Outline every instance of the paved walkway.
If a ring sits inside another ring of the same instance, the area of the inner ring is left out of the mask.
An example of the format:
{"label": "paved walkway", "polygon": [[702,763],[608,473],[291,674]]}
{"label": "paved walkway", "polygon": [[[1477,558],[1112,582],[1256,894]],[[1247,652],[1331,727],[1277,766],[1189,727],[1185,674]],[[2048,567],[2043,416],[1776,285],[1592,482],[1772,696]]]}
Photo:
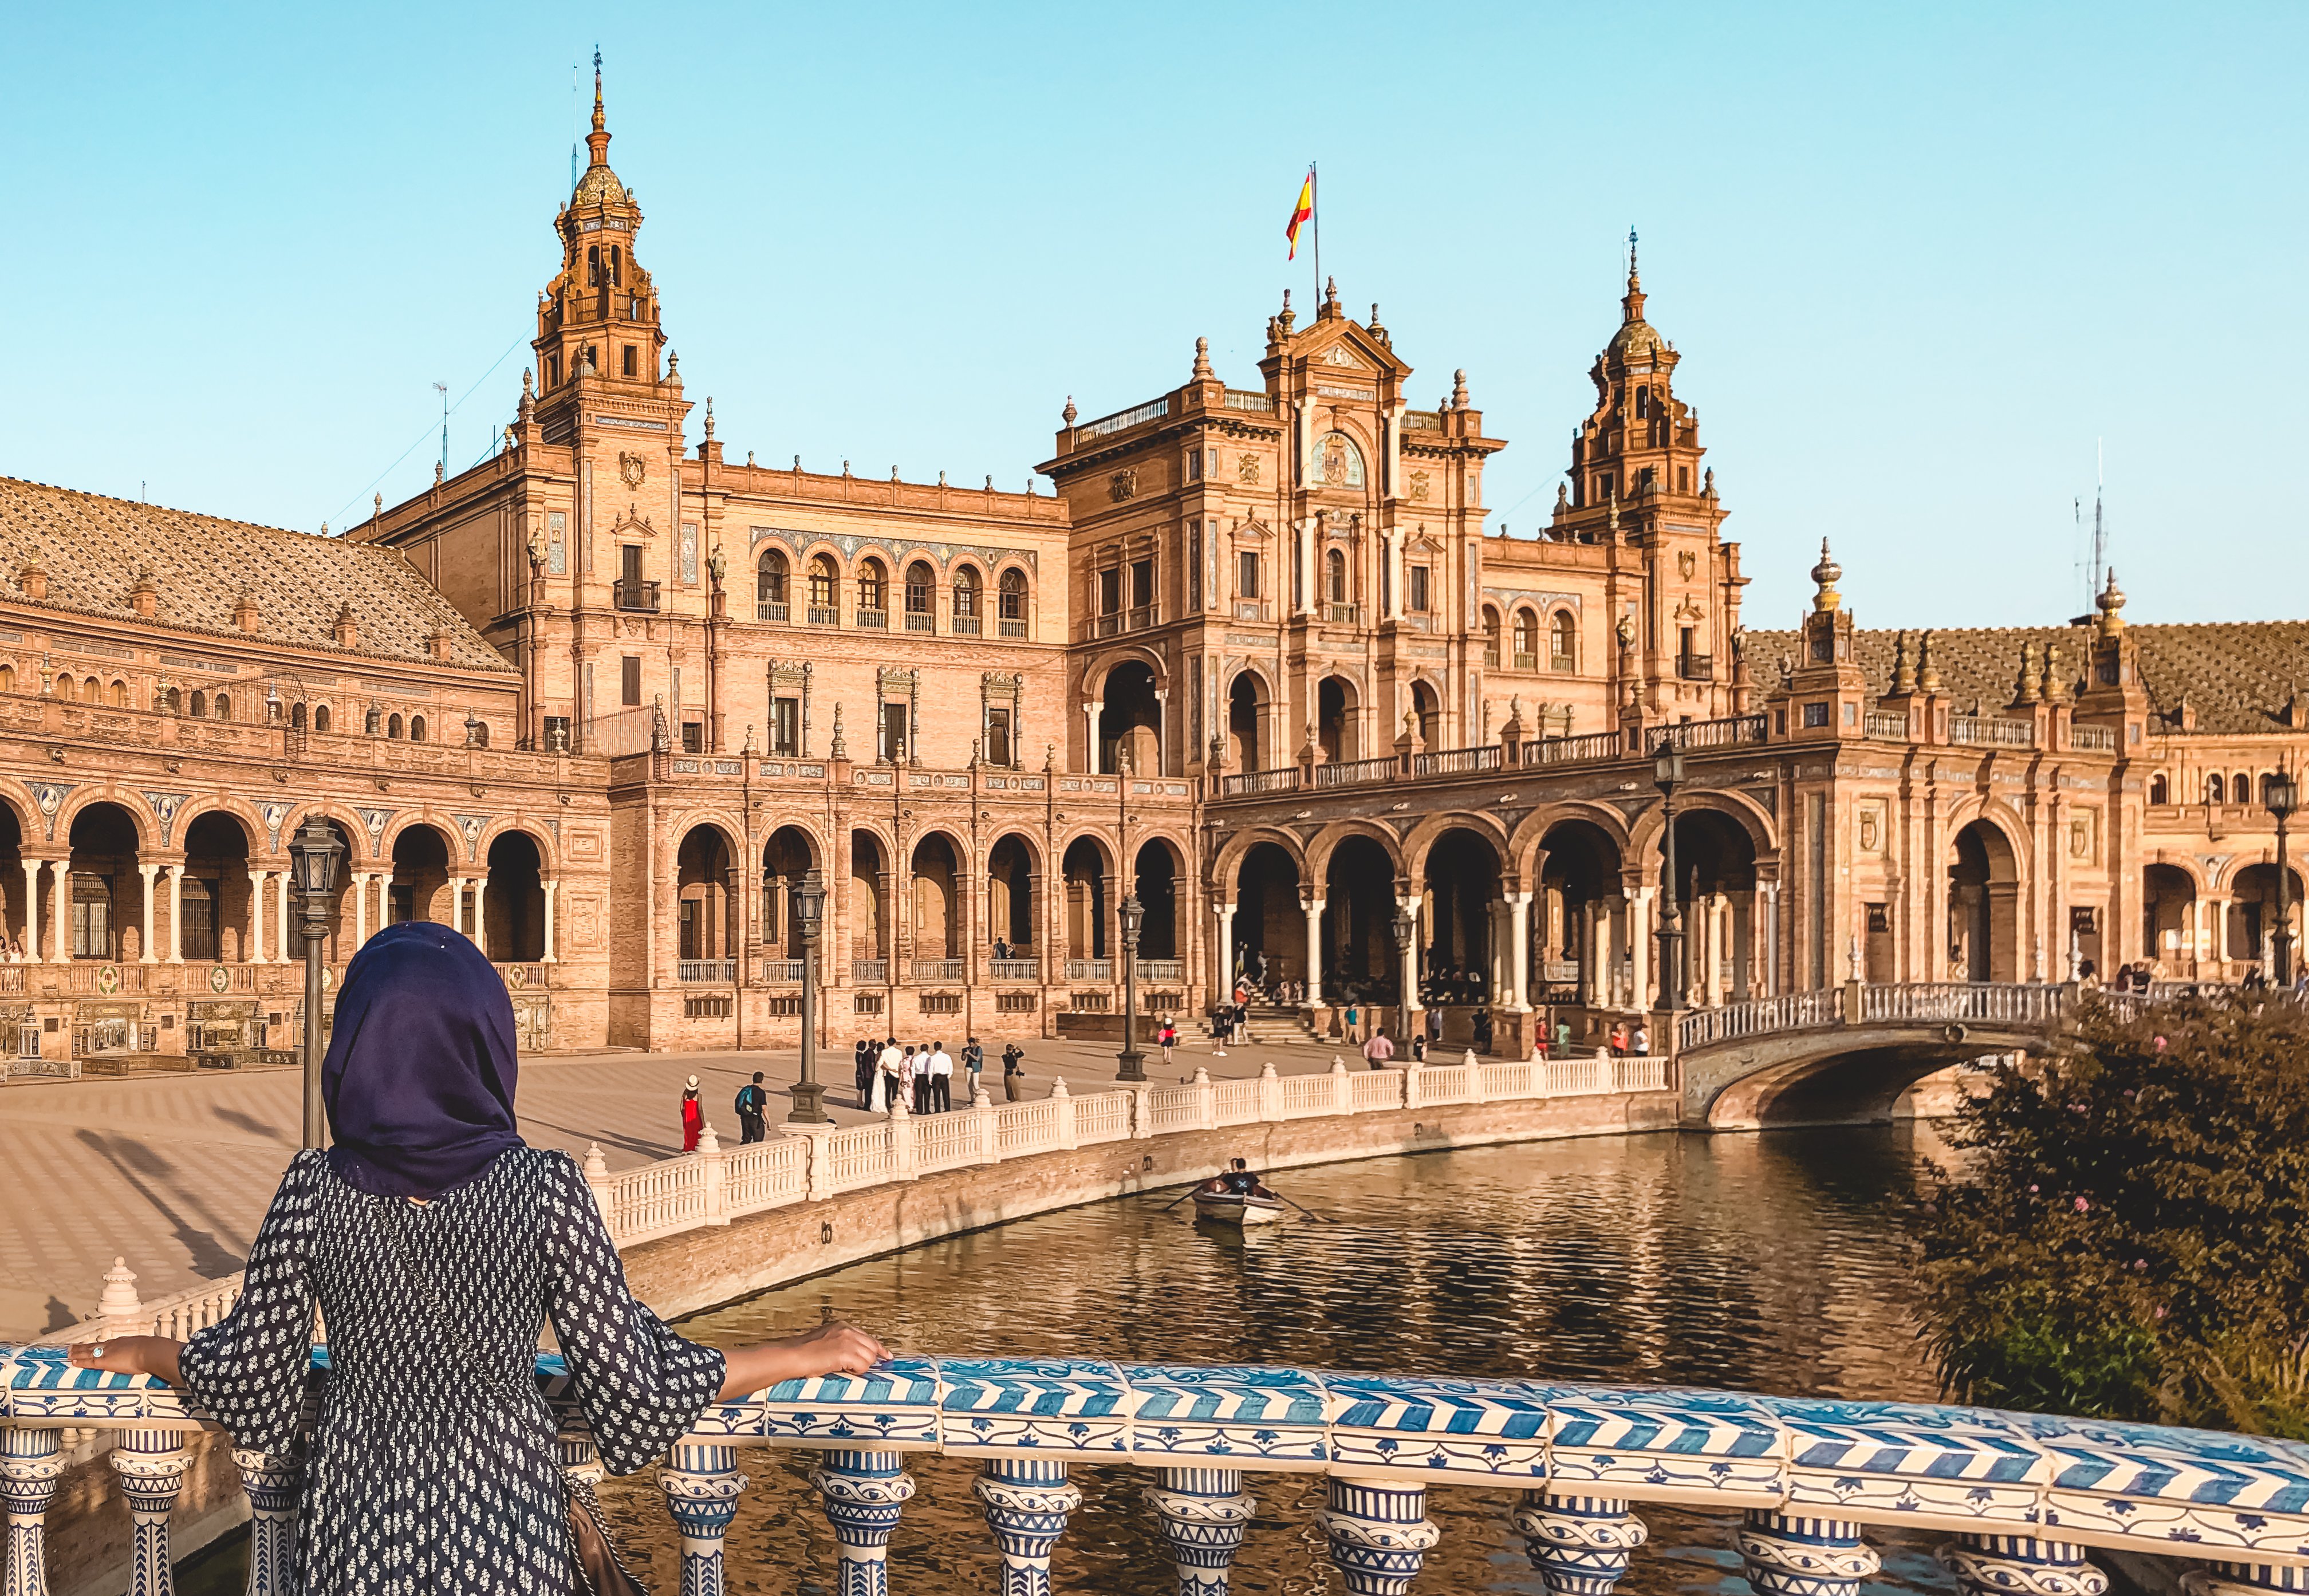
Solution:
{"label": "paved walkway", "polygon": [[[3,1341],[58,1329],[93,1312],[106,1268],[124,1255],[148,1301],[238,1271],[300,1131],[301,1074],[272,1069],[21,1084],[0,1088],[0,1337]],[[598,1140],[612,1169],[667,1157],[679,1151],[679,1097],[685,1076],[699,1074],[709,1120],[728,1146],[738,1141],[733,1094],[757,1068],[773,1091],[773,1123],[785,1112],[784,1089],[799,1073],[797,1053],[614,1054],[523,1060],[520,1105],[525,1138],[578,1154]],[[1188,1078],[1198,1064],[1217,1078],[1256,1074],[1269,1058],[1285,1074],[1328,1068],[1335,1051],[1357,1064],[1353,1049],[1330,1045],[1248,1046],[1215,1057],[1206,1039],[1181,1047],[1168,1072],[1152,1052],[1147,1072],[1158,1083]],[[1026,1039],[1027,1096],[1046,1094],[1055,1072],[1077,1092],[1111,1086],[1115,1044]],[[826,1059],[831,1117],[846,1125],[870,1117],[852,1105],[851,1047],[845,1040]],[[999,1041],[989,1047],[988,1089],[999,1100]]]}

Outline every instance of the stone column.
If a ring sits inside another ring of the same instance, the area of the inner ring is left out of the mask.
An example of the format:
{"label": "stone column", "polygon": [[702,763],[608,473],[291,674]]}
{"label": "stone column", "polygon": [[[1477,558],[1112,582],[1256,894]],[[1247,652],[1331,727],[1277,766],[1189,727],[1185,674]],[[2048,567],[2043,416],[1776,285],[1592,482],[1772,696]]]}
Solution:
{"label": "stone column", "polygon": [[49,861],[51,876],[50,909],[50,942],[52,961],[58,963],[67,962],[70,957],[69,926],[71,893],[69,858]]}
{"label": "stone column", "polygon": [[1311,1008],[1321,1005],[1322,969],[1321,918],[1326,907],[1326,900],[1319,897],[1304,901],[1302,908],[1305,918],[1305,953],[1307,990],[1302,1006]]}
{"label": "stone column", "polygon": [[48,1590],[44,1558],[44,1519],[65,1470],[58,1429],[0,1428],[0,1505],[4,1505],[6,1526],[4,1572],[0,1574],[0,1589],[30,1596],[44,1596]]}
{"label": "stone column", "polygon": [[155,918],[154,912],[155,876],[160,867],[140,862],[136,867],[142,884],[142,936],[139,962],[150,964],[156,962],[153,945]]}
{"label": "stone column", "polygon": [[1506,894],[1511,918],[1509,941],[1510,1010],[1519,1013],[1529,1013],[1530,913],[1534,894],[1527,890]]}
{"label": "stone column", "polygon": [[28,961],[34,963],[42,962],[39,900],[39,876],[45,861],[26,858],[19,859],[25,881],[25,915],[23,938]]}
{"label": "stone column", "polygon": [[1214,1001],[1231,1001],[1234,975],[1232,929],[1237,907],[1233,902],[1220,902],[1213,905],[1219,925],[1218,949],[1218,984]]}
{"label": "stone column", "polygon": [[737,1471],[734,1446],[684,1442],[671,1447],[668,1467],[661,1471],[660,1482],[680,1539],[680,1596],[721,1596],[727,1588],[724,1574],[724,1536],[748,1479]]}
{"label": "stone column", "polygon": [[[1760,963],[1760,979],[1755,982],[1756,995],[1760,997],[1772,997],[1779,993],[1778,958],[1780,936],[1779,897],[1780,883],[1774,879],[1759,883],[1759,890],[1763,897],[1762,954]],[[1936,926],[1932,934],[1933,946],[1937,949],[1941,934]],[[1939,959],[1936,953],[1928,970],[1938,965]]]}
{"label": "stone column", "polygon": [[826,1452],[812,1474],[837,1542],[838,1572],[835,1588],[837,1596],[888,1596],[886,1547],[906,1502],[914,1493],[914,1483],[903,1469],[903,1454],[895,1452],[835,1450]]}
{"label": "stone column", "polygon": [[1699,994],[1702,1006],[1714,1007],[1721,1004],[1720,975],[1724,946],[1724,896],[1719,893],[1710,893],[1705,900],[1704,933]]}
{"label": "stone column", "polygon": [[1020,1459],[988,1459],[974,1487],[1002,1557],[1000,1587],[1003,1596],[1049,1596],[1051,1554],[1065,1528],[1067,1518],[1082,1502],[1081,1491],[1067,1481],[1068,1465],[1063,1460]]}
{"label": "stone column", "polygon": [[1423,1010],[1419,989],[1420,952],[1423,927],[1420,923],[1421,899],[1415,895],[1398,902],[1398,908],[1409,914],[1411,932],[1407,942],[1400,950],[1399,991],[1401,1010],[1399,1025],[1406,1048],[1415,1018]]}
{"label": "stone column", "polygon": [[282,870],[277,873],[276,911],[276,956],[273,962],[285,965],[293,962],[290,948],[291,937],[290,893],[290,870]]}
{"label": "stone column", "polygon": [[1423,1555],[1440,1539],[1440,1528],[1424,1519],[1424,1488],[1370,1484],[1333,1476],[1327,1480],[1327,1507],[1318,1515],[1329,1544],[1330,1556],[1350,1596],[1406,1596],[1423,1563]]}
{"label": "stone column", "polygon": [[1627,1570],[1632,1552],[1647,1540],[1647,1528],[1622,1499],[1554,1495],[1527,1490],[1510,1521],[1526,1540],[1526,1555],[1552,1596],[1607,1596]]}
{"label": "stone column", "polygon": [[368,872],[354,871],[349,876],[349,891],[352,900],[354,914],[354,924],[351,951],[357,953],[368,938],[368,889],[372,877]]}
{"label": "stone column", "polygon": [[296,1525],[302,1462],[298,1457],[238,1448],[232,1453],[251,1505],[252,1517],[246,1590],[250,1596],[288,1596],[293,1589]]}
{"label": "stone column", "polygon": [[558,962],[556,926],[556,915],[558,878],[548,878],[541,884],[544,896],[544,910],[542,962],[550,964]]}
{"label": "stone column", "polygon": [[1179,1581],[1179,1596],[1226,1596],[1232,1559],[1240,1548],[1255,1511],[1255,1500],[1242,1490],[1242,1472],[1226,1469],[1165,1468],[1158,1471],[1158,1483],[1146,1493],[1163,1534],[1172,1549]]}
{"label": "stone column", "polygon": [[263,962],[263,927],[266,872],[250,867],[246,873],[249,884],[248,923],[246,935],[238,952],[243,962]]}
{"label": "stone column", "polygon": [[1093,699],[1085,701],[1084,707],[1085,720],[1085,766],[1086,772],[1093,774],[1101,773],[1100,767],[1098,729],[1103,708],[1103,700]]}
{"label": "stone column", "polygon": [[119,1443],[108,1458],[129,1505],[133,1519],[130,1596],[169,1596],[173,1590],[169,1521],[190,1459],[180,1436],[171,1431],[132,1429],[119,1432]]}
{"label": "stone column", "polygon": [[1750,1510],[1735,1540],[1754,1596],[1854,1596],[1881,1569],[1881,1558],[1864,1543],[1859,1524],[1824,1517],[1766,1510]]}
{"label": "stone column", "polygon": [[[473,903],[472,908],[473,938],[486,958],[490,957],[487,931],[486,902],[489,882],[487,876],[474,878]],[[735,890],[742,894],[742,879]],[[741,917],[739,930],[740,936],[745,933]],[[734,959],[737,951],[733,945],[729,951]]]}
{"label": "stone column", "polygon": [[170,948],[168,962],[183,963],[184,921],[181,892],[186,872],[186,865],[180,862],[170,868],[170,907],[169,910]]}
{"label": "stone column", "polygon": [[1647,885],[1636,888],[1628,895],[1630,906],[1628,924],[1632,977],[1628,1006],[1646,1010],[1654,1005],[1651,987],[1651,902],[1656,888]]}

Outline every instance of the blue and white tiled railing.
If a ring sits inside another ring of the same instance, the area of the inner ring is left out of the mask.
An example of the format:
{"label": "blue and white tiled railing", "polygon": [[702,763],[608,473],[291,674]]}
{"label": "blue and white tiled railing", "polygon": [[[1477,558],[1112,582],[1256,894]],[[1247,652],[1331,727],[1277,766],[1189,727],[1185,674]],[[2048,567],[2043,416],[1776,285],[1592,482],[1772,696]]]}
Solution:
{"label": "blue and white tiled railing", "polygon": [[[1698,1390],[1339,1374],[1294,1368],[1121,1364],[1100,1361],[899,1359],[867,1378],[836,1376],[791,1383],[715,1407],[669,1456],[659,1476],[682,1542],[684,1592],[722,1591],[722,1536],[742,1488],[740,1449],[764,1445],[808,1449],[841,1553],[841,1596],[885,1596],[886,1545],[912,1491],[906,1454],[925,1452],[981,1460],[977,1493],[1003,1555],[1005,1596],[1048,1592],[1050,1564],[1080,1496],[1067,1476],[1077,1462],[1150,1470],[1149,1505],[1175,1557],[1180,1596],[1219,1596],[1252,1511],[1243,1476],[1259,1471],[1327,1474],[1321,1523],[1345,1591],[1382,1596],[1405,1592],[1440,1531],[1424,1514],[1430,1488],[1521,1486],[1512,1523],[1554,1596],[1607,1596],[1647,1535],[1634,1507],[1647,1501],[1740,1512],[1736,1548],[1758,1596],[1853,1596],[1879,1566],[1865,1537],[1870,1525],[1950,1532],[1941,1557],[1970,1596],[2101,1596],[2109,1583],[2088,1554],[2103,1548],[2183,1560],[2189,1596],[2309,1592],[2309,1446],[2223,1434],[1941,1406],[1786,1399]],[[168,1516],[186,1465],[183,1432],[211,1427],[172,1390],[138,1377],[70,1369],[55,1346],[0,1347],[0,1490],[7,1510],[6,1596],[43,1593],[42,1519],[62,1471],[61,1429],[104,1428],[136,1525],[136,1596],[167,1592]],[[284,1590],[298,1460],[236,1451],[256,1517],[249,1590]],[[561,1443],[567,1467],[594,1469],[592,1445],[573,1415]],[[540,1356],[539,1377],[557,1401],[566,1380],[558,1358]]]}

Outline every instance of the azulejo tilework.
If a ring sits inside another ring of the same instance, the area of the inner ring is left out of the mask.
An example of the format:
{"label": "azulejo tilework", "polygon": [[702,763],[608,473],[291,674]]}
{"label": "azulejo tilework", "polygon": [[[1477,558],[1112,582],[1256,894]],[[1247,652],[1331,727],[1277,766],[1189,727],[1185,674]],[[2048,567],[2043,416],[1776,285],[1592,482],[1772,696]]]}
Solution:
{"label": "azulejo tilework", "polygon": [[[1345,1374],[1276,1367],[1120,1364],[1096,1360],[902,1359],[868,1375],[795,1381],[708,1409],[696,1437],[703,1445],[772,1444],[831,1450],[1142,1462],[1150,1467],[1322,1471],[1348,1479],[1437,1486],[1509,1481],[1552,1496],[1773,1510],[1864,1523],[1905,1523],[2226,1560],[2309,1561],[2309,1445],[2216,1433],[1951,1407],[1771,1398],[1715,1391]],[[142,1378],[68,1367],[59,1346],[0,1346],[0,1422],[18,1430],[67,1426],[198,1428],[210,1422],[165,1387]],[[566,1374],[558,1356],[540,1355],[537,1376],[549,1397],[566,1406]],[[325,1348],[315,1349],[316,1376],[325,1376]]]}

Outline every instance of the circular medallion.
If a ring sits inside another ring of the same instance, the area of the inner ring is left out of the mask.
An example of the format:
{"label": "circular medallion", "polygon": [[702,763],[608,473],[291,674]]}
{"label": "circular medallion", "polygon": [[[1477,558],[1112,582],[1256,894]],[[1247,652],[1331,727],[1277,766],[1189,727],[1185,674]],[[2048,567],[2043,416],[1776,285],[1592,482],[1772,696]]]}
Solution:
{"label": "circular medallion", "polygon": [[117,966],[108,964],[99,970],[96,979],[96,988],[100,994],[108,996],[117,992],[120,985],[120,973]]}
{"label": "circular medallion", "polygon": [[221,994],[229,988],[231,978],[229,970],[224,964],[217,964],[212,966],[208,978],[208,984],[212,991]]}
{"label": "circular medallion", "polygon": [[508,984],[515,988],[525,985],[527,978],[526,966],[515,964],[507,968],[506,973]]}

